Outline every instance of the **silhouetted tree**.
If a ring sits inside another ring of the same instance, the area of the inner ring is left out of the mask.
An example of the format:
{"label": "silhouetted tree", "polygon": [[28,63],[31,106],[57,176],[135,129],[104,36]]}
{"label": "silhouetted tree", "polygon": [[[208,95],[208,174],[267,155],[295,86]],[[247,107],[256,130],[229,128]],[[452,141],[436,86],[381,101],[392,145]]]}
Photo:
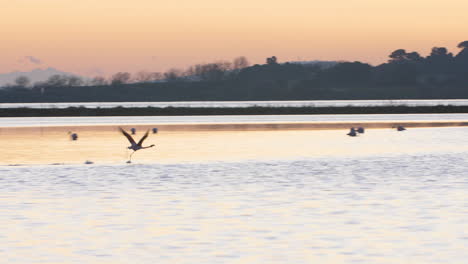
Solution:
{"label": "silhouetted tree", "polygon": [[75,76],[68,76],[67,85],[70,86],[74,87],[76,86],[80,86],[84,84],[84,82],[82,78]]}
{"label": "silhouetted tree", "polygon": [[15,81],[16,86],[21,87],[23,88],[28,86],[30,83],[30,79],[28,77],[24,76],[20,76],[16,78]]}
{"label": "silhouetted tree", "polygon": [[447,48],[443,47],[433,47],[429,56],[426,57],[425,62],[425,69],[426,73],[431,74],[444,73],[448,73],[452,71],[453,65],[453,54],[448,52]]}
{"label": "silhouetted tree", "polygon": [[134,81],[143,83],[148,82],[159,80],[163,79],[162,78],[162,74],[158,72],[154,72],[140,71],[135,74]]}
{"label": "silhouetted tree", "polygon": [[234,59],[232,64],[232,68],[238,70],[236,69],[240,69],[245,68],[249,66],[249,63],[246,57],[242,56],[241,56]]}
{"label": "silhouetted tree", "polygon": [[433,47],[431,51],[431,53],[429,57],[440,57],[453,56],[450,52],[449,54],[447,48],[443,47]]}
{"label": "silhouetted tree", "polygon": [[464,64],[464,65],[468,65],[468,41],[462,41],[464,42],[459,43],[457,47],[462,49],[457,55],[458,62]]}
{"label": "silhouetted tree", "polygon": [[139,71],[141,72],[137,72],[134,76],[134,81],[137,82],[148,82],[152,80],[152,76],[150,72],[144,71]]}
{"label": "silhouetted tree", "polygon": [[101,76],[98,76],[94,77],[94,78],[90,80],[90,84],[93,86],[103,86],[108,84],[107,80],[103,77]]}
{"label": "silhouetted tree", "polygon": [[111,77],[111,84],[114,85],[119,85],[129,83],[129,82],[131,78],[131,74],[127,72],[119,72],[115,74]]}
{"label": "silhouetted tree", "polygon": [[399,49],[394,51],[389,55],[390,59],[389,62],[394,63],[411,62],[415,62],[423,60],[419,53],[415,52],[413,52],[407,53],[406,50],[402,49]]}
{"label": "silhouetted tree", "polygon": [[44,86],[51,87],[63,87],[67,85],[68,81],[68,80],[67,76],[61,75],[51,75],[44,84]]}
{"label": "silhouetted tree", "polygon": [[164,73],[164,78],[168,81],[175,81],[180,80],[180,79],[183,75],[183,71],[179,69],[173,68]]}
{"label": "silhouetted tree", "polygon": [[406,60],[406,50],[402,49],[399,49],[394,51],[389,55],[390,59],[389,62],[398,62]]}
{"label": "silhouetted tree", "polygon": [[406,54],[406,57],[408,61],[417,62],[422,61],[423,59],[418,52],[411,52]]}
{"label": "silhouetted tree", "polygon": [[273,57],[268,57],[266,60],[266,64],[269,65],[276,65],[278,64],[277,59],[277,57],[275,56],[271,56]]}
{"label": "silhouetted tree", "polygon": [[463,49],[464,49],[468,48],[468,41],[464,41],[460,43],[459,43],[457,47]]}
{"label": "silhouetted tree", "polygon": [[197,76],[200,80],[207,81],[219,81],[224,79],[226,72],[231,70],[232,68],[232,63],[224,61],[223,61],[218,62],[205,64],[200,64],[193,66],[189,68],[188,73],[191,75]]}
{"label": "silhouetted tree", "polygon": [[456,71],[458,74],[460,82],[468,82],[468,41],[464,41],[458,44],[458,48],[459,48],[463,49],[456,55],[455,59]]}

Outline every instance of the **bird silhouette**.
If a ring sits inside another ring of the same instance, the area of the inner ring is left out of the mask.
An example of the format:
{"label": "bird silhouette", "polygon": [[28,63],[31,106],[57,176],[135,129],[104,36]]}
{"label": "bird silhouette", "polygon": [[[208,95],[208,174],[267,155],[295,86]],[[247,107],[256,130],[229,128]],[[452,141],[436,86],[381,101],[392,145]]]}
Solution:
{"label": "bird silhouette", "polygon": [[155,146],[154,144],[144,147],[142,145],[144,140],[148,137],[149,131],[150,130],[147,130],[144,136],[136,143],[132,136],[125,131],[125,130],[120,127],[119,128],[119,129],[126,138],[127,138],[131,145],[127,148],[133,150],[133,151],[129,158],[129,162],[128,160],[127,163],[131,163],[131,159],[133,154],[137,151],[141,149],[145,149],[150,148]]}
{"label": "bird silhouette", "polygon": [[350,130],[350,132],[346,135],[353,137],[357,136],[357,135],[356,131],[354,127],[353,126]]}
{"label": "bird silhouette", "polygon": [[78,134],[76,133],[72,133],[70,130],[68,133],[70,137],[70,138],[72,141],[76,141],[78,138]]}
{"label": "bird silhouette", "polygon": [[398,126],[397,127],[397,131],[402,131],[406,130],[406,128],[400,125]]}

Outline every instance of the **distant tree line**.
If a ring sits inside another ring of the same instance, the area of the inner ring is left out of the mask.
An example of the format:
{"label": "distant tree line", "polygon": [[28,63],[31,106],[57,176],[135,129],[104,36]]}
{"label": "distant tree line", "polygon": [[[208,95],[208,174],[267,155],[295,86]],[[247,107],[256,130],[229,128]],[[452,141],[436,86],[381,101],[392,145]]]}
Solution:
{"label": "distant tree line", "polygon": [[71,76],[51,76],[47,82],[31,84],[27,78],[19,77],[13,86],[0,90],[0,102],[19,102],[23,101],[36,102],[46,101],[53,102],[66,101],[70,102],[85,101],[155,101],[200,100],[291,100],[314,99],[320,100],[333,99],[395,99],[468,98],[468,40],[459,44],[460,51],[455,55],[443,47],[434,47],[428,56],[424,57],[417,52],[398,49],[390,53],[387,62],[377,66],[373,66],[363,62],[338,62],[333,65],[322,65],[318,63],[280,63],[275,55],[266,59],[265,64],[258,64],[251,66],[245,57],[239,57],[230,62],[226,61],[193,65],[184,70],[180,69],[171,69],[164,73],[152,72],[140,72],[133,75],[126,72],[119,72],[108,78],[101,77],[85,80]]}
{"label": "distant tree line", "polygon": [[135,83],[146,83],[166,81],[216,81],[225,79],[229,75],[235,74],[241,69],[249,66],[249,62],[244,56],[235,58],[232,62],[226,61],[220,61],[212,63],[203,64],[199,64],[191,66],[185,70],[173,68],[164,73],[156,72],[140,71],[133,75],[128,72],[118,72],[114,74],[109,78],[98,76],[88,79],[83,78],[71,75],[55,75],[51,76],[45,81],[32,83],[28,77],[24,76],[20,76],[15,79],[14,84],[8,84],[3,87],[12,89],[19,88],[36,88],[59,87],[94,86],[103,86],[110,85],[114,86]]}

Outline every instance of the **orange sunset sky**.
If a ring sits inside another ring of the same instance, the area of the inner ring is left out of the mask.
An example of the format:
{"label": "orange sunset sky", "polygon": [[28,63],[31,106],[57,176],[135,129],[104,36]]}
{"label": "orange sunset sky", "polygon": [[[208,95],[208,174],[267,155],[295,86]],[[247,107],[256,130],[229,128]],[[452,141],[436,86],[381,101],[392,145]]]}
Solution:
{"label": "orange sunset sky", "polygon": [[303,0],[278,1],[272,0],[239,0],[233,1],[211,0],[175,0],[171,1],[147,0],[0,0],[0,73],[37,68],[53,67],[60,70],[90,76],[111,74],[118,71],[136,72],[140,70],[163,71],[173,67],[183,68],[192,64],[232,59],[238,56],[246,56],[251,63],[263,63],[266,57],[276,55],[280,62],[300,60],[356,60],[377,64],[384,62],[391,51],[401,48],[427,55],[433,46],[443,46],[454,52],[458,52],[456,45],[460,42],[468,39],[468,0],[329,0],[325,1]]}

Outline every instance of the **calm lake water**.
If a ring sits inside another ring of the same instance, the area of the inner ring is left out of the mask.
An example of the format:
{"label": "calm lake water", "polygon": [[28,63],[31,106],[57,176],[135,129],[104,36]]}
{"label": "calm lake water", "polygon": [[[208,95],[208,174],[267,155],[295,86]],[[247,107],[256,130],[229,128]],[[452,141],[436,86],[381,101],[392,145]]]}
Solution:
{"label": "calm lake water", "polygon": [[166,123],[173,124],[196,123],[247,123],[270,122],[326,122],[330,121],[334,122],[363,121],[468,121],[468,114],[361,114],[357,115],[353,114],[347,115],[343,114],[341,115],[253,115],[199,116],[126,116],[90,117],[22,117],[18,118],[0,117],[0,127],[42,126],[83,125],[122,124],[151,124]]}
{"label": "calm lake water", "polygon": [[[344,131],[284,131],[183,133],[150,137],[160,147],[154,152],[139,152],[134,164],[125,164],[124,155],[118,161],[81,165],[0,166],[0,259],[5,263],[204,263],[431,263],[466,263],[468,254],[468,127],[422,128],[399,132],[388,129],[367,130],[365,134],[355,138],[346,137]],[[109,143],[110,149],[123,149],[125,144],[117,134]],[[49,150],[73,157],[73,150],[57,147]],[[43,148],[49,146],[47,136],[37,138]],[[77,142],[85,151],[88,147],[84,137]],[[32,146],[21,146],[21,140],[17,146],[19,153]]]}
{"label": "calm lake water", "polygon": [[389,106],[396,105],[419,106],[428,106],[445,105],[464,106],[468,105],[468,99],[441,99],[437,100],[313,100],[291,101],[189,101],[167,102],[87,102],[65,103],[0,103],[0,108],[16,108],[20,107],[37,108],[58,108],[77,107],[96,108],[131,107],[218,107],[251,107],[255,106],[270,107],[324,107],[333,106],[337,107],[342,106]]}

